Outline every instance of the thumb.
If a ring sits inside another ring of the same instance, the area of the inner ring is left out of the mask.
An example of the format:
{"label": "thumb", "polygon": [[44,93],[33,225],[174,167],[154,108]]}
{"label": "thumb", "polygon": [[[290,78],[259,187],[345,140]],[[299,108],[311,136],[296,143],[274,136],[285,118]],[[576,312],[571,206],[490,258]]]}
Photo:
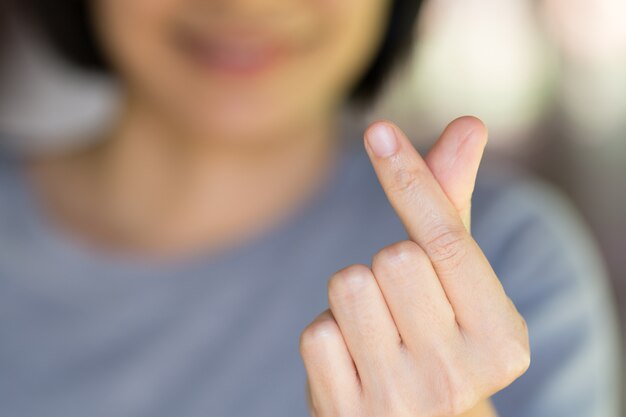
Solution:
{"label": "thumb", "polygon": [[468,231],[470,230],[471,200],[478,170],[487,141],[488,133],[486,126],[480,119],[470,116],[464,116],[453,121],[445,128],[441,136],[433,146],[425,159],[428,166],[444,191],[459,213]]}

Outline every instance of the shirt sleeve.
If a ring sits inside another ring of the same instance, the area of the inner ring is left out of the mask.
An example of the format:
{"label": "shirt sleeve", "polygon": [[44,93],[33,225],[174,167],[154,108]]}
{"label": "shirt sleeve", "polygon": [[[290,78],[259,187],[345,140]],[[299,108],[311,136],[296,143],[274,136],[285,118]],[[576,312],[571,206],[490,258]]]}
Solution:
{"label": "shirt sleeve", "polygon": [[528,324],[531,349],[531,365],[527,372],[511,385],[492,398],[500,417],[618,417],[620,405],[620,346],[615,306],[600,256],[591,236],[577,213],[563,196],[546,184],[533,180],[514,180],[498,190],[492,190],[482,204],[478,218],[473,218],[473,233],[492,265],[508,294]]}

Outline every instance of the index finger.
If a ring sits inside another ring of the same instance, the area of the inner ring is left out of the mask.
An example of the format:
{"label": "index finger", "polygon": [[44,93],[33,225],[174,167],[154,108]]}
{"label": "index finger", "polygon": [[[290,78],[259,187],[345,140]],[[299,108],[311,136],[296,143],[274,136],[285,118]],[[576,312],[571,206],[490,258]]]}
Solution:
{"label": "index finger", "polygon": [[390,202],[406,228],[409,238],[419,244],[428,255],[439,278],[461,326],[468,325],[486,314],[501,314],[503,309],[510,310],[510,304],[497,277],[477,244],[467,230],[456,208],[448,198],[423,159],[399,128],[388,122],[379,122],[374,124],[365,132],[366,148],[381,184]]}

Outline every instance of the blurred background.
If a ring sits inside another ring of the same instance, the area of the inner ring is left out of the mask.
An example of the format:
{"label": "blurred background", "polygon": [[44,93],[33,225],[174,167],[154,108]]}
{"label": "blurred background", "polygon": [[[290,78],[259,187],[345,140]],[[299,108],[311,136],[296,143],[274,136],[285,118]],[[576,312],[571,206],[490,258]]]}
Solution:
{"label": "blurred background", "polygon": [[[622,315],[622,323],[626,323],[626,173],[626,0],[429,0],[416,32],[419,41],[411,62],[393,81],[378,105],[366,117],[385,117],[398,122],[418,143],[427,146],[447,122],[461,114],[474,114],[485,120],[490,128],[490,156],[519,163],[563,189],[577,205],[595,234],[605,257]],[[0,127],[5,145],[24,147],[55,146],[57,137],[83,137],[103,123],[116,107],[117,95],[114,83],[70,68],[51,53],[42,42],[22,27],[0,24],[6,29],[0,74]]]}

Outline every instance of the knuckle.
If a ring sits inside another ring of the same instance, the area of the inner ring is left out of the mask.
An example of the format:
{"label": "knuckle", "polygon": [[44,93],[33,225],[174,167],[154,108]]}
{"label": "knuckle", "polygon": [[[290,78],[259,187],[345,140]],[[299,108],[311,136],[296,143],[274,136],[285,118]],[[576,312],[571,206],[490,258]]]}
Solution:
{"label": "knuckle", "polygon": [[356,264],[343,269],[335,273],[328,281],[328,294],[330,299],[339,300],[350,301],[358,297],[359,294],[362,293],[363,289],[374,283],[374,277],[372,271],[365,265]]}
{"label": "knuckle", "polygon": [[519,314],[518,313],[518,317],[519,329],[520,327],[519,333],[523,336],[526,341],[527,344],[529,344],[529,331],[527,323],[525,319]]}
{"label": "knuckle", "polygon": [[453,416],[460,415],[472,408],[479,400],[479,394],[476,389],[473,375],[466,360],[454,358],[458,356],[451,353],[453,352],[443,350],[432,359],[435,385],[438,389],[433,397],[433,402],[429,403],[429,409],[426,415],[439,416]]}
{"label": "knuckle", "polygon": [[414,394],[411,398],[401,399],[394,398],[385,400],[388,402],[380,408],[384,411],[378,415],[404,417],[412,417],[416,416],[429,417],[436,417],[449,416],[435,407],[428,408],[422,403],[417,402],[415,398],[420,398],[421,394]]}
{"label": "knuckle", "polygon": [[445,386],[444,397],[438,403],[440,404],[440,408],[436,410],[435,415],[450,416],[455,416],[463,414],[473,407],[478,401],[478,397],[474,388],[471,384],[469,378],[460,378],[456,376],[452,377],[449,375]]}
{"label": "knuckle", "polygon": [[402,168],[397,170],[394,174],[393,180],[390,189],[393,193],[408,197],[413,197],[419,195],[424,186],[423,173],[420,168]]}
{"label": "knuckle", "polygon": [[502,371],[502,383],[508,385],[518,378],[527,371],[530,366],[531,359],[531,355],[528,340],[525,338],[515,338],[506,342],[504,347],[500,356],[499,366]]}
{"label": "knuckle", "polygon": [[467,250],[467,232],[459,227],[438,227],[431,233],[431,237],[426,244],[427,250],[433,262],[447,264],[452,269],[459,266],[466,254]]}
{"label": "knuckle", "polygon": [[317,350],[321,344],[325,344],[338,339],[341,335],[339,327],[331,315],[326,315],[313,321],[304,329],[300,335],[299,344],[300,352],[303,357],[308,355],[312,352]]}
{"label": "knuckle", "polygon": [[[488,350],[488,355],[487,359],[491,364],[493,379],[492,384],[495,389],[499,390],[509,385],[527,371],[530,366],[531,360],[531,352],[527,330],[519,331],[513,329],[504,335],[500,332],[500,336],[494,335],[494,342],[490,340],[488,344],[494,348]],[[526,326],[524,319],[520,318],[520,327],[525,330]]]}
{"label": "knuckle", "polygon": [[413,378],[407,378],[397,375],[391,378],[387,378],[381,382],[375,396],[370,400],[374,403],[369,405],[371,416],[386,416],[403,417],[424,416],[428,414],[424,412],[423,401],[420,400],[424,393],[420,392],[419,383],[415,382]]}
{"label": "knuckle", "polygon": [[455,393],[448,403],[447,407],[443,410],[446,416],[458,416],[463,414],[472,408],[478,401],[474,391],[470,389],[468,389]]}
{"label": "knuckle", "polygon": [[518,378],[522,375],[529,369],[531,362],[531,356],[530,349],[526,348],[520,350],[519,355],[516,355],[517,360],[515,362],[515,366],[513,367],[511,376],[512,376],[514,380]]}
{"label": "knuckle", "polygon": [[372,262],[373,268],[389,265],[396,266],[401,266],[413,262],[419,262],[428,258],[425,253],[417,243],[409,240],[404,240],[385,247],[375,254]]}
{"label": "knuckle", "polygon": [[397,395],[392,395],[388,392],[383,399],[381,408],[383,411],[382,415],[389,416],[407,417],[419,415],[423,415],[422,410],[417,406],[412,403],[399,398]]}

